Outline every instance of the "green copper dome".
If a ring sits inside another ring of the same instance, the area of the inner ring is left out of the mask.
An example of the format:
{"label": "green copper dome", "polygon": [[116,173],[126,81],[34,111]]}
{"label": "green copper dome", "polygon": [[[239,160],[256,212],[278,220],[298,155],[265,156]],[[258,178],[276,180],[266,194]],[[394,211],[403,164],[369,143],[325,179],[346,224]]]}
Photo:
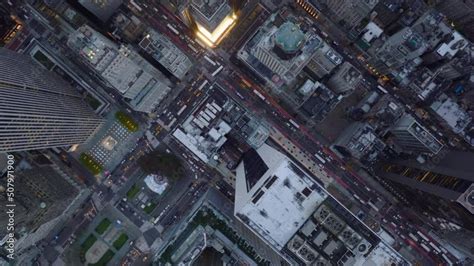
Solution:
{"label": "green copper dome", "polygon": [[299,50],[303,45],[305,40],[305,36],[299,27],[300,26],[288,21],[282,24],[278,30],[275,34],[275,41],[276,45],[286,53],[290,54],[295,52]]}

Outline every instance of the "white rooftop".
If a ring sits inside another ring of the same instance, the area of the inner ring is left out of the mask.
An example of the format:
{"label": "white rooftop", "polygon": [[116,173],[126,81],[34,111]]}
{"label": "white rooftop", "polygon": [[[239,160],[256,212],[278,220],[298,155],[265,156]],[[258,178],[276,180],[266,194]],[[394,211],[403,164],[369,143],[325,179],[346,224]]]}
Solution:
{"label": "white rooftop", "polygon": [[[308,63],[316,51],[323,45],[323,41],[314,31],[310,29],[304,33],[304,43],[300,49],[300,52],[289,58],[282,59],[274,50],[276,43],[277,36],[283,24],[279,27],[274,24],[278,13],[275,13],[269,17],[265,23],[250,40],[246,43],[238,53],[238,57],[245,62],[265,79],[269,81],[271,85],[277,87],[285,83],[290,83],[301,71]],[[258,70],[258,66],[255,62],[255,60],[249,59],[255,57],[259,63],[265,65],[269,70],[263,71]],[[296,36],[287,36],[281,40],[291,42]],[[286,23],[290,23],[291,19],[287,19]],[[338,56],[334,55],[335,59]]]}
{"label": "white rooftop", "polygon": [[365,42],[370,43],[373,39],[377,38],[382,34],[383,30],[373,22],[369,22],[366,27],[365,29],[366,31],[362,37],[362,38]]}
{"label": "white rooftop", "polygon": [[173,132],[173,136],[205,163],[208,163],[215,153],[227,140],[226,135],[233,129],[224,121],[218,117],[223,108],[214,101],[211,103],[206,101],[201,105],[201,109],[192,114],[182,123],[180,128],[178,128]]}
{"label": "white rooftop", "polygon": [[353,266],[369,266],[390,265],[403,265],[407,262],[401,256],[392,249],[382,242],[380,242],[369,254],[367,257],[358,257]]}
{"label": "white rooftop", "polygon": [[86,63],[112,87],[121,93],[123,97],[131,100],[130,105],[134,110],[148,113],[152,112],[170,90],[166,84],[168,80],[163,76],[150,64],[143,59],[139,54],[123,45],[120,47],[87,25],[83,25],[68,37],[67,45],[77,52],[81,59]]}
{"label": "white rooftop", "polygon": [[151,174],[151,175],[146,176],[144,180],[148,188],[154,192],[160,195],[165,191],[168,185],[168,184],[165,179],[161,179],[156,175]]}
{"label": "white rooftop", "polygon": [[316,84],[316,82],[311,81],[313,80],[308,79],[298,90],[299,93],[306,96],[312,94],[315,90],[317,86],[315,86]]}
{"label": "white rooftop", "polygon": [[[263,239],[273,248],[279,252],[286,253],[283,249],[292,239],[301,237],[295,235],[299,229],[302,234],[308,235],[312,233],[316,224],[308,219],[319,209],[329,208],[323,203],[333,197],[300,168],[293,163],[286,156],[265,143],[256,151],[268,169],[260,177],[257,182],[248,189],[246,174],[251,172],[257,167],[265,167],[260,164],[250,165],[248,170],[245,166],[245,160],[237,167],[236,196],[234,214],[256,234]],[[347,265],[358,265],[362,266],[377,265],[405,265],[406,261],[393,249],[381,242],[368,254],[364,255],[360,253],[356,254]],[[344,227],[344,222],[333,213],[331,213],[332,221],[340,220]],[[373,245],[362,238],[362,243],[368,246]],[[328,228],[331,223],[324,220],[324,226]],[[349,229],[354,234],[360,237],[354,229]],[[348,231],[349,225],[344,231]]]}
{"label": "white rooftop", "polygon": [[469,42],[465,40],[463,36],[456,31],[454,31],[452,35],[453,39],[448,43],[445,43],[441,44],[437,50],[437,53],[442,56],[446,56],[453,57],[459,50],[463,50],[469,43]]}
{"label": "white rooftop", "polygon": [[468,113],[462,109],[459,105],[450,98],[444,95],[430,106],[452,129],[457,134],[462,132],[472,120]]}
{"label": "white rooftop", "polygon": [[192,62],[183,51],[182,51],[164,35],[160,34],[153,30],[150,30],[143,40],[140,42],[139,46],[147,52],[149,53],[161,64],[175,76],[180,79],[182,79],[192,66]]}
{"label": "white rooftop", "polygon": [[[288,159],[284,159],[276,162],[268,162],[272,167],[262,176],[260,185],[255,185],[257,192],[250,191],[255,195],[262,191],[263,195],[257,200],[253,199],[242,206],[241,210],[236,210],[237,214],[246,216],[249,220],[249,226],[277,249],[281,250],[284,246],[312,214],[317,207],[326,199],[327,194],[321,190],[314,190],[311,188],[320,187],[315,182]],[[276,177],[276,180],[267,188],[264,184],[268,179]],[[267,149],[268,145],[265,144],[261,147],[271,153],[271,148]],[[303,190],[309,192],[308,197],[302,194]]]}
{"label": "white rooftop", "polygon": [[193,135],[187,134],[180,129],[178,128],[173,132],[173,136],[192,152],[200,159],[205,163],[209,162],[209,159],[207,155],[199,149],[197,145],[197,141]]}

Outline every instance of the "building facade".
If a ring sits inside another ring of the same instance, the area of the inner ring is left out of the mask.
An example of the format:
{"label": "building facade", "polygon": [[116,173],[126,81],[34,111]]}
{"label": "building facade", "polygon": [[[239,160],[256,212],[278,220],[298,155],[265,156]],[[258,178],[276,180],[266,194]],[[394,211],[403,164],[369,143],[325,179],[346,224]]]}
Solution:
{"label": "building facade", "polygon": [[[28,165],[27,169],[18,169],[15,178],[15,185],[22,188],[16,191],[15,198],[15,236],[18,240],[15,244],[17,253],[20,254],[29,247],[36,244],[54,231],[61,228],[67,217],[70,217],[81,204],[89,194],[88,189],[85,189],[75,182],[74,176],[67,173],[67,169],[49,161],[44,156],[42,164],[38,164],[30,161],[22,165]],[[8,199],[6,193],[2,193],[0,197],[0,202],[3,205],[8,204]],[[0,223],[4,224],[8,224],[8,216],[3,214],[0,218]],[[4,237],[8,232],[6,226],[0,229],[0,239]],[[1,186],[7,185],[2,182]]]}
{"label": "building facade", "polygon": [[180,9],[181,15],[185,23],[194,30],[197,38],[206,45],[210,47],[216,47],[235,25],[237,17],[236,12],[237,1],[219,0],[210,1],[196,0],[181,1]]}
{"label": "building facade", "polygon": [[444,145],[424,127],[411,115],[405,115],[392,127],[390,131],[395,137],[395,141],[407,151],[412,152],[416,152],[429,153],[436,154],[440,152]]}
{"label": "building facade", "polygon": [[329,88],[331,88],[334,92],[339,93],[348,93],[354,90],[362,79],[362,75],[360,71],[356,69],[353,65],[348,62],[344,62],[329,80],[327,84]]}
{"label": "building facade", "polygon": [[380,1],[376,0],[323,0],[319,1],[325,4],[335,15],[335,20],[341,23],[348,28],[351,28],[355,26],[359,25],[364,18],[367,17],[377,4]]}
{"label": "building facade", "polygon": [[74,145],[83,143],[100,127],[103,122],[83,100],[81,95],[77,92],[67,83],[56,75],[43,68],[29,57],[4,49],[0,49],[0,152],[31,150]]}
{"label": "building facade", "polygon": [[165,36],[153,30],[149,30],[147,35],[143,38],[139,44],[140,48],[153,57],[154,61],[155,60],[168,70],[172,75],[181,80],[182,80],[192,66],[192,63],[188,56],[182,51]]}
{"label": "building facade", "polygon": [[106,85],[118,91],[127,101],[134,110],[140,112],[151,113],[171,90],[168,86],[169,81],[163,75],[136,52],[128,47],[122,45],[120,47],[87,25],[83,25],[69,36],[67,44],[73,52],[77,54],[82,63],[91,69],[97,76],[101,78]]}
{"label": "building facade", "polygon": [[382,242],[380,238],[334,198],[318,183],[317,178],[309,175],[283,154],[268,144],[265,144],[256,150],[252,149],[245,153],[242,161],[237,168],[237,173],[234,215],[254,233],[285,258],[290,265],[408,265],[407,261],[386,244]]}
{"label": "building facade", "polygon": [[304,32],[302,29],[303,25],[296,23],[296,18],[284,10],[280,12],[272,14],[266,21],[244,45],[237,54],[237,58],[241,60],[257,75],[261,78],[274,89],[279,89],[284,85],[292,84],[296,77],[310,61],[316,51],[322,47],[324,43],[322,39],[311,28]]}
{"label": "building facade", "polygon": [[474,41],[474,0],[438,0],[433,2],[436,2],[435,8],[445,15],[448,18],[453,21],[456,26],[460,28],[463,33],[472,41]]}
{"label": "building facade", "polygon": [[474,167],[472,163],[474,160],[474,154],[469,152],[451,151],[446,154],[438,163],[428,163],[420,164],[414,160],[404,161],[392,161],[381,164],[376,171],[379,176],[409,187],[415,189],[437,196],[444,199],[457,202],[466,208],[469,212],[474,213],[474,177],[472,173],[474,173]]}

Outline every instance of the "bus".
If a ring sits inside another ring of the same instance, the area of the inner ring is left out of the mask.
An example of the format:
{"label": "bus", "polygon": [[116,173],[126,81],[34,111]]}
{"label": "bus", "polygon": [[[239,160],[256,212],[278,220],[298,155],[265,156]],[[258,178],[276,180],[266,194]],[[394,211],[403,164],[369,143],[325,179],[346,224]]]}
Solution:
{"label": "bus", "polygon": [[137,11],[141,12],[143,11],[141,7],[133,0],[131,0],[130,3],[136,10],[137,8]]}
{"label": "bus", "polygon": [[416,236],[411,233],[409,233],[409,237],[415,241],[416,242],[420,241],[419,240]]}
{"label": "bus", "polygon": [[179,36],[179,33],[176,28],[175,28],[169,23],[168,22],[167,26],[173,33]]}
{"label": "bus", "polygon": [[202,47],[200,48],[207,49],[207,47],[203,42],[196,38],[193,40],[200,46]]}
{"label": "bus", "polygon": [[254,89],[253,92],[255,94],[262,100],[265,101],[266,99],[261,93]]}
{"label": "bus", "polygon": [[205,85],[209,84],[208,83],[208,80],[204,80],[204,82],[199,86],[197,90],[199,91],[203,89]]}
{"label": "bus", "polygon": [[176,118],[172,118],[174,119],[166,126],[170,127],[176,123],[177,119]]}
{"label": "bus", "polygon": [[446,261],[447,265],[454,265],[445,254],[442,254],[442,258]]}
{"label": "bus", "polygon": [[198,54],[199,52],[194,46],[188,43],[187,45],[194,53]]}
{"label": "bus", "polygon": [[423,243],[422,242],[421,246],[425,251],[430,252],[431,252],[431,249]]}
{"label": "bus", "polygon": [[314,155],[321,163],[325,164],[326,163],[326,159],[325,161],[319,154],[314,154]]}
{"label": "bus", "polygon": [[438,248],[434,243],[430,242],[429,241],[429,245],[438,253],[442,253],[441,249]]}
{"label": "bus", "polygon": [[289,123],[296,128],[299,129],[300,127],[294,120],[290,119],[289,118]]}
{"label": "bus", "polygon": [[210,63],[210,64],[214,66],[217,64],[215,62],[206,55],[204,55],[204,59]]}
{"label": "bus", "polygon": [[222,71],[223,67],[223,65],[219,65],[221,66],[215,70],[211,75],[214,77],[219,73]]}
{"label": "bus", "polygon": [[389,93],[388,92],[383,86],[379,85],[376,87],[382,92],[385,94]]}
{"label": "bus", "polygon": [[178,116],[182,114],[187,107],[187,105],[183,105],[177,113]]}
{"label": "bus", "polygon": [[369,200],[368,204],[371,208],[378,212],[379,210],[379,209],[375,204],[370,201]]}
{"label": "bus", "polygon": [[419,231],[417,231],[417,234],[423,239],[428,242],[429,242],[429,240],[424,234]]}

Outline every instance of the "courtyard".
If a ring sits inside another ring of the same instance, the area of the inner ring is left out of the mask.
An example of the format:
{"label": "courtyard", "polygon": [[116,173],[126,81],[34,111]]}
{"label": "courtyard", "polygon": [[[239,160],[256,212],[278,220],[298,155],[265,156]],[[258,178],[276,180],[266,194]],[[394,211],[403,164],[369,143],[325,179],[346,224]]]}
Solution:
{"label": "courtyard", "polygon": [[[106,121],[102,127],[86,144],[82,145],[76,150],[74,154],[87,169],[93,174],[98,176],[105,171],[111,171],[122,161],[123,157],[133,149],[138,140],[143,134],[143,130],[141,130],[137,123],[131,119],[128,115],[120,121],[117,114],[123,112],[112,109],[106,117]],[[133,130],[126,126],[124,121],[128,121],[127,123],[133,127]]]}

